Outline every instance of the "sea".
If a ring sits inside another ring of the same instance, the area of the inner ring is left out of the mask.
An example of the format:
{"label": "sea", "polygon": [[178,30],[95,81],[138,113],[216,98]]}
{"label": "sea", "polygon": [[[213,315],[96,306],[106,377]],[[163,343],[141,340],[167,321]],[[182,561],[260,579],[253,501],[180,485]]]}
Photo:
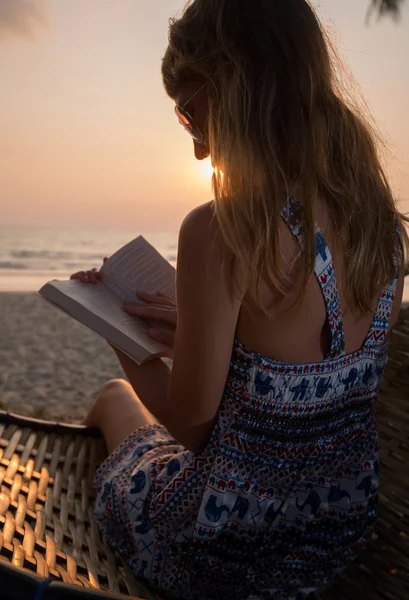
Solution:
{"label": "sea", "polygon": [[0,227],[0,291],[17,291],[22,292],[37,291],[48,281],[54,279],[67,280],[75,272],[102,266],[104,256],[109,256],[126,243],[141,235],[159,251],[172,265],[176,266],[178,232],[159,233],[157,232],[84,230],[60,228],[46,228]]}
{"label": "sea", "polygon": [[[119,248],[139,235],[143,235],[172,265],[176,266],[178,232],[152,232],[85,230],[61,228],[46,228],[0,227],[0,291],[17,291],[22,292],[37,291],[48,281],[55,279],[67,279],[75,272],[102,266],[103,256],[109,256]],[[409,277],[406,277],[403,300],[409,303]]]}

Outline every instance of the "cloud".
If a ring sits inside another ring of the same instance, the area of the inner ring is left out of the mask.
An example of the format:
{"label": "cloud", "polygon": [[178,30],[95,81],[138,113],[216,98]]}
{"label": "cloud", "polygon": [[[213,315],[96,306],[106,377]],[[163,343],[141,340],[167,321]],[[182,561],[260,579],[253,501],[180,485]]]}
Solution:
{"label": "cloud", "polygon": [[41,29],[48,28],[50,21],[48,0],[0,0],[0,41],[7,37],[14,36],[22,37],[31,40],[35,39]]}

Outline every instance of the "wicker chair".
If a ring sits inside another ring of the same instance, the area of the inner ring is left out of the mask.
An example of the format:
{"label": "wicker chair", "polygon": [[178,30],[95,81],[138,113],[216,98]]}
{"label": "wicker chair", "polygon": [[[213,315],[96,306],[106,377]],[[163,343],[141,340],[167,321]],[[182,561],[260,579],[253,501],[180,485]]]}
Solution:
{"label": "wicker chair", "polygon": [[[0,411],[0,598],[7,600],[85,598],[138,598],[157,600],[162,598],[135,579],[127,564],[101,541],[92,513],[93,509],[92,475],[105,455],[104,443],[98,431],[82,427],[31,419]],[[398,323],[391,336],[389,360],[376,407],[380,440],[381,486],[379,514],[376,532],[368,550],[357,565],[343,576],[320,600],[409,599],[409,497],[408,490],[409,440],[409,412],[407,406],[409,375],[409,307],[402,310]]]}

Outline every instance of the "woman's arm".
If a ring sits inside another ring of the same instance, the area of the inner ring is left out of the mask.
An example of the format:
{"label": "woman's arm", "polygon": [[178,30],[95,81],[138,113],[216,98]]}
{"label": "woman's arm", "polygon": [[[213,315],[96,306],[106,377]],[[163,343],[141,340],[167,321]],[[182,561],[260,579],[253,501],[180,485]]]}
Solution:
{"label": "woman's arm", "polygon": [[166,364],[160,359],[155,359],[139,366],[130,358],[114,346],[113,349],[117,355],[124,372],[133,388],[140,399],[143,403],[159,422],[164,423],[165,400],[167,396],[170,376],[170,371]]}
{"label": "woman's arm", "polygon": [[232,289],[234,258],[224,244],[212,217],[211,206],[207,204],[196,209],[187,216],[182,225],[179,238],[177,273],[177,291],[178,321],[175,338],[173,367],[169,383],[162,421],[173,436],[191,451],[199,451],[208,441],[221,401],[228,373],[234,336],[242,299]]}
{"label": "woman's arm", "polygon": [[[174,344],[172,373],[161,360],[154,360],[139,366],[120,351],[115,350],[129,381],[144,404],[178,441],[191,451],[199,451],[209,439],[222,397],[228,373],[234,336],[241,303],[239,295],[233,292],[233,277],[238,281],[238,275],[234,273],[234,258],[223,242],[216,225],[212,218],[211,208],[208,203],[192,211],[183,222],[179,237],[177,275],[177,297],[178,319]],[[135,305],[126,308],[128,313],[149,316],[151,308]]]}

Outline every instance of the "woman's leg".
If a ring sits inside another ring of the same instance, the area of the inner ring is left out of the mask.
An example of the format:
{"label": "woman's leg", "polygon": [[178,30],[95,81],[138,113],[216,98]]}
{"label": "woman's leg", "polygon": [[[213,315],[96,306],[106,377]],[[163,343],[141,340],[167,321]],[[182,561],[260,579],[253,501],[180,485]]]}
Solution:
{"label": "woman's leg", "polygon": [[141,426],[148,424],[159,423],[155,418],[141,402],[130,384],[122,379],[114,379],[107,382],[102,388],[88,414],[82,424],[92,427],[96,427],[100,429],[104,437],[109,454],[131,433]]}

